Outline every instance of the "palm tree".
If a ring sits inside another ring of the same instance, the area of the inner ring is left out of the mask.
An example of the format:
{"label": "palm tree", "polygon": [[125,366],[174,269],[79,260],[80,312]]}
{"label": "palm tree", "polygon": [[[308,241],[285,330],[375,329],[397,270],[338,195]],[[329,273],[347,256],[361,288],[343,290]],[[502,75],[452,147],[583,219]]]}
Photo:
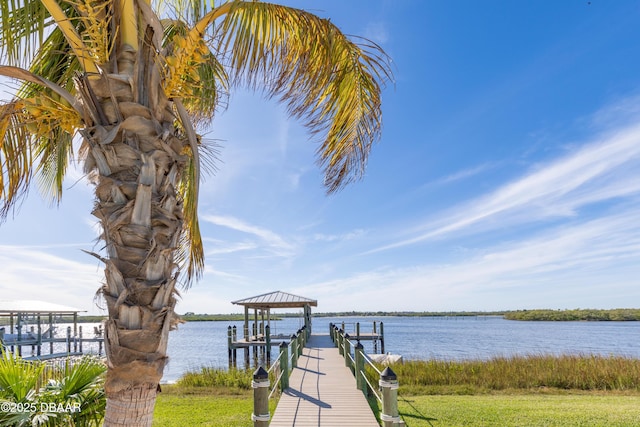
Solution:
{"label": "palm tree", "polygon": [[[18,0],[0,3],[0,58],[5,61],[0,74],[23,81],[13,100],[0,106],[0,219],[6,219],[36,177],[40,188],[55,200],[60,200],[63,179],[70,161],[78,157],[95,188],[94,214],[101,224],[104,251],[94,255],[105,263],[105,281],[100,291],[105,300],[109,317],[104,329],[108,368],[105,390],[108,399],[104,425],[150,425],[157,389],[165,365],[168,334],[178,320],[174,312],[179,272],[185,272],[179,283],[187,287],[200,276],[204,261],[197,215],[198,186],[203,162],[212,158],[194,127],[211,122],[227,91],[240,84],[259,89],[285,104],[291,116],[302,120],[319,142],[318,161],[324,171],[326,189],[332,193],[362,175],[372,143],[379,138],[381,126],[380,86],[390,77],[388,56],[375,44],[366,40],[346,38],[330,21],[294,8],[253,1],[232,0],[208,9],[208,0],[179,0],[158,2],[168,13],[155,12],[149,0]],[[77,149],[74,145],[75,134],[82,140]]]}

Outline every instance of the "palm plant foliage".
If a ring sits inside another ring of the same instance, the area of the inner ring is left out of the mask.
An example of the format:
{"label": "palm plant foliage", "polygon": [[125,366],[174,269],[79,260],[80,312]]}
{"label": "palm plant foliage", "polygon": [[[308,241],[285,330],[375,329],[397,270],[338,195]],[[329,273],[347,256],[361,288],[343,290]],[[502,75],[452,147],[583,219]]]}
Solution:
{"label": "palm plant foliage", "polygon": [[104,376],[107,366],[100,360],[90,356],[74,361],[68,360],[63,364],[48,365],[38,361],[26,361],[8,352],[3,352],[0,361],[0,403],[4,409],[0,413],[0,426],[40,426],[44,427],[63,426],[74,426],[81,427],[99,426],[104,416],[105,409]]}
{"label": "palm plant foliage", "polygon": [[102,226],[103,251],[93,254],[105,263],[105,281],[100,291],[110,315],[104,330],[108,362],[106,425],[150,425],[157,386],[165,366],[168,332],[177,323],[174,311],[178,281],[186,287],[201,276],[204,260],[197,215],[198,186],[202,169],[213,158],[195,129],[209,124],[226,99],[227,92],[240,84],[260,90],[283,103],[292,117],[300,119],[318,141],[317,160],[324,172],[326,189],[332,193],[363,174],[369,152],[381,131],[381,86],[390,78],[389,59],[379,46],[369,41],[347,37],[331,22],[299,9],[261,2],[233,0],[218,5],[206,0],[166,0],[151,3],[147,0],[11,0],[0,2],[0,75],[22,81],[12,100],[0,105],[0,221],[7,218],[35,180],[42,193],[57,201],[61,197],[64,177],[71,161],[79,161],[95,188],[95,205],[92,212]]}

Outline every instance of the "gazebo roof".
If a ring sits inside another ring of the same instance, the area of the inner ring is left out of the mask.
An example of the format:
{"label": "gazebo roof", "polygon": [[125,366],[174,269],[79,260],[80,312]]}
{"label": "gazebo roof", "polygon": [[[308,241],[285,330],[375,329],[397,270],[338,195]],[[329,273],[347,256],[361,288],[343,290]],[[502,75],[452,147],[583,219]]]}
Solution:
{"label": "gazebo roof", "polygon": [[22,312],[23,313],[44,313],[67,314],[71,314],[86,311],[71,307],[53,303],[43,301],[29,300],[0,300],[0,314],[6,314]]}
{"label": "gazebo roof", "polygon": [[301,308],[307,305],[317,307],[317,300],[315,300],[303,297],[280,291],[275,291],[231,302],[232,304],[241,305],[250,308],[258,308],[262,309],[273,308]]}

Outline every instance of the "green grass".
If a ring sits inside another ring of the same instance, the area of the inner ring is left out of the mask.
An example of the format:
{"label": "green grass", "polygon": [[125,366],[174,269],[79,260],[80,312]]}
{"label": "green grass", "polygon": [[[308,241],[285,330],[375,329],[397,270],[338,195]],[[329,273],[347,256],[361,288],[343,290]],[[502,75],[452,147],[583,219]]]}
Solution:
{"label": "green grass", "polygon": [[[223,427],[252,427],[251,415],[253,411],[253,396],[252,391],[242,390],[235,388],[215,388],[208,387],[194,388],[175,386],[163,386],[163,392],[158,395],[154,415],[153,427],[183,427],[200,426]],[[275,409],[276,402],[272,400],[270,404],[271,414]]]}
{"label": "green grass", "polygon": [[[203,367],[199,370],[185,373],[175,385],[163,385],[162,390],[158,397],[154,414],[153,427],[179,427],[202,426],[225,427],[252,427],[251,415],[253,411],[253,392],[251,388],[252,371],[232,369],[231,370],[207,367]],[[270,411],[272,415],[278,401],[273,398],[270,402]]]}
{"label": "green grass", "polygon": [[[481,427],[485,426],[500,427],[640,427],[640,360],[617,357],[585,356],[539,356],[497,358],[487,361],[406,361],[392,366],[400,383],[398,408],[408,427],[455,427],[460,426]],[[250,427],[253,408],[250,371],[203,368],[198,371],[185,374],[176,385],[164,386],[156,405],[154,426],[188,427],[193,426]],[[272,415],[278,401],[271,399],[270,410]]]}
{"label": "green grass", "polygon": [[527,395],[512,395],[444,396],[413,396],[399,399],[399,412],[408,427],[497,427],[610,427],[635,427],[640,425],[640,395],[619,395],[615,394],[599,395],[590,394],[584,395],[531,394]]}
{"label": "green grass", "polygon": [[451,361],[434,360],[422,361],[406,361],[392,366],[401,384],[400,392],[406,394],[480,394],[498,390],[514,389],[535,391],[542,388],[552,388],[566,390],[583,390],[588,391],[599,390],[640,391],[640,360],[616,356],[591,356],[568,355],[562,356],[538,355],[534,356],[498,357],[489,360]]}
{"label": "green grass", "polygon": [[[400,414],[408,427],[456,427],[460,426],[479,427],[621,427],[636,427],[640,425],[640,394],[602,393],[560,394],[556,392],[530,394],[519,391],[509,392],[495,395],[400,396],[398,404]],[[253,425],[250,418],[253,408],[252,392],[221,388],[190,388],[175,386],[165,386],[157,401],[153,427],[180,427],[201,426],[224,427],[249,427]],[[275,410],[276,402],[272,399],[270,407],[271,414]]]}

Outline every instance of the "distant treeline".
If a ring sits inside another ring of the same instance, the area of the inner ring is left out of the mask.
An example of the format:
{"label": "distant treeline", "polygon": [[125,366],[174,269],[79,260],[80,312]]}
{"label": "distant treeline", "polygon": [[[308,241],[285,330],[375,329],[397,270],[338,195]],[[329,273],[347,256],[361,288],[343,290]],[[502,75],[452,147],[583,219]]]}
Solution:
{"label": "distant treeline", "polygon": [[[389,316],[410,317],[434,317],[457,316],[503,316],[505,312],[413,312],[405,311],[399,312],[367,311],[365,312],[352,311],[348,312],[325,312],[313,313],[313,317],[319,318],[326,317],[385,317]],[[244,320],[244,314],[197,314],[189,312],[179,316],[183,321],[240,321]],[[302,312],[292,312],[290,313],[283,313],[271,314],[271,320],[279,320],[283,318],[294,318],[302,316]],[[250,321],[255,318],[252,310],[249,316]]]}
{"label": "distant treeline", "polygon": [[504,318],[510,320],[535,321],[636,321],[640,320],[640,309],[611,309],[607,310],[591,309],[557,310],[540,309],[536,310],[527,310],[509,311],[504,314]]}
{"label": "distant treeline", "polygon": [[349,312],[335,312],[313,313],[313,317],[382,317],[386,316],[407,317],[459,317],[472,316],[502,316],[506,313],[503,311],[494,311],[490,312],[482,311],[460,311],[438,312],[425,312],[403,311],[393,311],[389,312],[383,311],[367,311],[363,312],[355,311]]}
{"label": "distant treeline", "polygon": [[[387,317],[391,316],[402,317],[464,317],[487,316],[501,316],[508,320],[533,321],[640,321],[640,309],[610,309],[606,310],[596,309],[576,309],[566,310],[534,309],[533,310],[499,311],[422,312],[404,311],[395,311],[391,312],[377,311],[322,312],[318,313],[313,313],[313,317]],[[183,321],[244,321],[244,315],[239,313],[225,314],[198,314],[190,312],[180,315]],[[302,317],[301,311],[291,313],[278,313],[271,315],[271,320],[279,320],[283,318]],[[99,322],[105,319],[105,316],[78,316],[78,321],[83,323],[94,322]],[[72,317],[65,318],[56,322],[73,322]],[[252,311],[249,318],[254,319]]]}

